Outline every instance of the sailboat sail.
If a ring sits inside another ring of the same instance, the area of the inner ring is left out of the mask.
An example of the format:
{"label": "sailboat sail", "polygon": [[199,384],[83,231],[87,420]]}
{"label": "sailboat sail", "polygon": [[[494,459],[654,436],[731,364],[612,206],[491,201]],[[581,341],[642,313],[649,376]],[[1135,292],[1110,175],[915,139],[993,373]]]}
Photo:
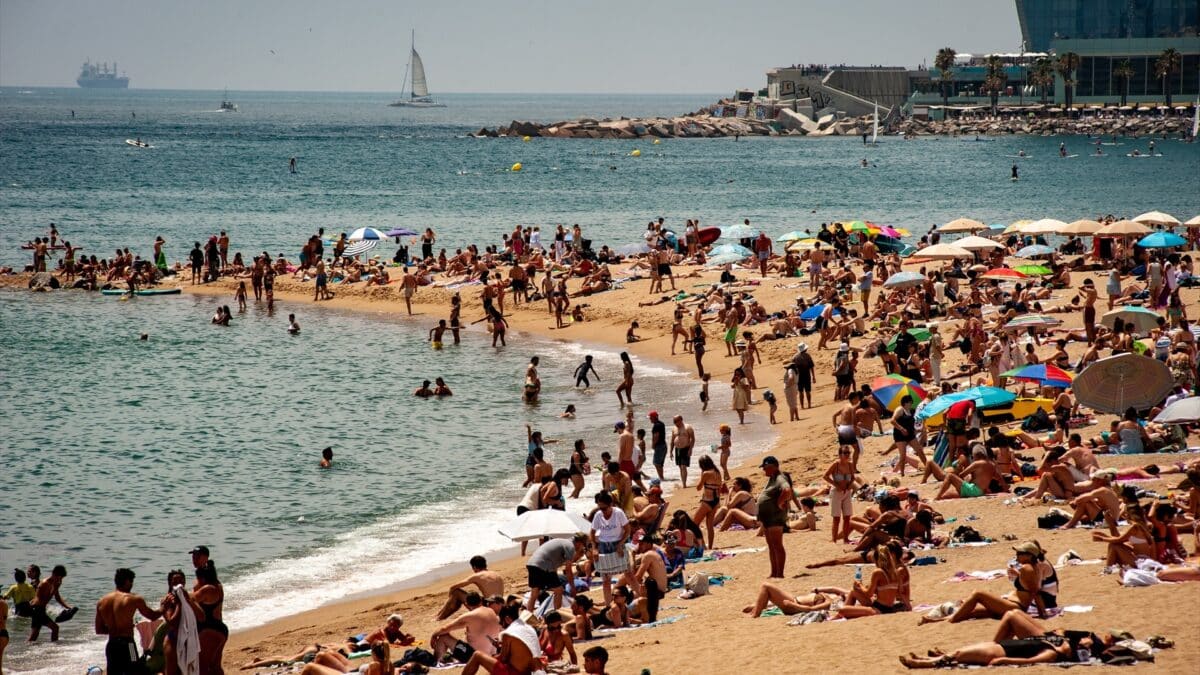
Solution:
{"label": "sailboat sail", "polygon": [[1200,99],[1197,100],[1194,110],[1194,116],[1192,128],[1192,136],[1194,140],[1200,137]]}
{"label": "sailboat sail", "polygon": [[425,97],[429,95],[424,67],[421,58],[414,48],[411,53],[412,93],[412,97]]}
{"label": "sailboat sail", "polygon": [[871,142],[876,144],[878,136],[878,104],[876,101],[874,108],[873,128],[873,132]]}

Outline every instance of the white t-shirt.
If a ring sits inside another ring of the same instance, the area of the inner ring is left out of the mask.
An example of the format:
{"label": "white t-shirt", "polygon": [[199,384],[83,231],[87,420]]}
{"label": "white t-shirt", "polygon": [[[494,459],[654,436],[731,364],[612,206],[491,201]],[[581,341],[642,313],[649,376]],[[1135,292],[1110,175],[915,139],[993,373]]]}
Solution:
{"label": "white t-shirt", "polygon": [[522,506],[530,510],[538,510],[539,492],[542,486],[539,484],[533,484],[527,491],[523,498],[518,504],[518,506]]}
{"label": "white t-shirt", "polygon": [[616,542],[622,538],[624,528],[629,522],[627,517],[623,510],[613,507],[611,518],[605,519],[603,510],[597,510],[592,519],[592,527],[596,534],[597,540],[603,542]]}

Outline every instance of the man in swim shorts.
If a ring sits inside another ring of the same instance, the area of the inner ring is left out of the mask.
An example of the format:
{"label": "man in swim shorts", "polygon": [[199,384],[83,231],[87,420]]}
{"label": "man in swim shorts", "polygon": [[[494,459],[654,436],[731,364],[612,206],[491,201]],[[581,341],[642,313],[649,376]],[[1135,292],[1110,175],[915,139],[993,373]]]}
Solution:
{"label": "man in swim shorts", "polygon": [[402,277],[401,284],[402,295],[404,299],[407,313],[412,316],[411,300],[418,285],[418,279],[406,266]]}
{"label": "man in swim shorts", "polygon": [[443,337],[444,333],[447,329],[447,322],[444,318],[438,321],[438,325],[430,330],[428,338],[434,350],[441,350],[443,347]]}
{"label": "man in swim shorts", "polygon": [[689,424],[685,424],[682,416],[677,415],[673,419],[674,427],[672,433],[671,445],[673,449],[673,459],[680,472],[681,487],[686,487],[687,470],[690,465],[692,450],[695,443],[695,433],[693,427]]}
{"label": "man in swim shorts", "polygon": [[[503,605],[503,599],[497,596],[489,597],[486,605],[478,593],[469,592],[464,601],[468,611],[452,621],[437,628],[430,638],[429,644],[439,663],[447,652],[461,662],[466,663],[476,651],[489,656],[496,654],[495,642],[499,637],[501,627],[497,612]],[[460,629],[465,629],[465,640],[460,640],[451,632]]]}
{"label": "man in swim shorts", "polygon": [[858,431],[855,421],[855,412],[863,398],[859,391],[851,391],[847,397],[847,403],[835,413],[832,419],[837,435],[839,446],[852,448],[853,452],[852,462],[857,471],[857,464],[861,450]]}
{"label": "man in swim shorts", "polygon": [[31,631],[28,641],[35,642],[39,636],[41,627],[45,626],[51,628],[51,642],[58,641],[59,627],[55,621],[50,619],[47,613],[47,607],[51,599],[55,600],[69,612],[74,609],[63,600],[60,593],[61,584],[67,573],[65,567],[57,564],[53,569],[50,577],[37,585],[36,594],[31,604]]}
{"label": "man in swim shorts", "polygon": [[614,433],[619,433],[618,444],[618,451],[617,456],[620,470],[624,472],[632,478],[637,475],[637,468],[633,461],[635,438],[624,421],[620,421],[614,424]]}
{"label": "man in swim shorts", "polygon": [[134,614],[138,613],[152,621],[160,618],[161,612],[150,608],[142,597],[131,592],[135,575],[132,570],[121,568],[114,575],[115,590],[101,598],[96,607],[95,632],[99,635],[107,635],[108,639],[105,650],[107,665],[105,673],[109,675],[140,675],[144,670],[140,662],[133,636]]}
{"label": "man in swim shorts", "polygon": [[497,573],[488,569],[487,561],[484,557],[478,555],[471,558],[469,562],[472,572],[468,577],[450,586],[448,592],[449,598],[437,617],[438,621],[443,621],[456,612],[462,606],[467,594],[466,587],[474,585],[484,597],[493,596],[503,596],[505,591],[505,585],[503,577]]}

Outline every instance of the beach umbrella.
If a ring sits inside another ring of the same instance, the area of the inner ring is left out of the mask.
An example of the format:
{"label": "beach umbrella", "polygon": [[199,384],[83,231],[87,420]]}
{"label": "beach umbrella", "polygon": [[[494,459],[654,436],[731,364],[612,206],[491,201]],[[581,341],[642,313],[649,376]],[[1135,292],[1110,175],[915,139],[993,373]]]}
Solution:
{"label": "beach umbrella", "polygon": [[1169,232],[1154,232],[1138,241],[1137,245],[1144,248],[1171,248],[1183,246],[1187,244],[1187,240],[1180,235]]}
{"label": "beach umbrella", "polygon": [[1191,228],[1196,227],[1200,227],[1200,215],[1198,215],[1183,223],[1185,227]]}
{"label": "beach umbrella", "polygon": [[1072,222],[1057,231],[1060,234],[1092,235],[1104,227],[1099,221],[1085,219],[1081,219]]}
{"label": "beach umbrella", "polygon": [[1045,276],[1054,273],[1051,269],[1042,265],[1037,265],[1032,264],[1028,265],[1021,265],[1013,267],[1013,269],[1027,276]]}
{"label": "beach umbrella", "polygon": [[1135,216],[1132,220],[1135,222],[1152,225],[1176,226],[1181,225],[1180,221],[1171,215],[1162,212],[1152,211]]}
{"label": "beach umbrella", "polygon": [[740,255],[729,253],[708,257],[706,265],[712,267],[741,262],[747,257]]}
{"label": "beach umbrella", "polygon": [[887,225],[878,226],[878,233],[888,237],[899,239],[900,238],[907,235],[907,232]]}
{"label": "beach umbrella", "polygon": [[622,256],[631,256],[648,253],[652,248],[645,242],[622,245],[616,248],[615,252]]}
{"label": "beach umbrella", "polygon": [[1033,223],[1034,221],[1026,219],[1020,219],[1012,223],[1005,228],[1002,233],[1005,234],[1017,233],[1022,232],[1024,227]]}
{"label": "beach umbrella", "polygon": [[955,241],[951,242],[951,245],[972,251],[977,250],[1004,248],[1003,244],[980,236],[971,235]]}
{"label": "beach umbrella", "polygon": [[1158,404],[1170,393],[1174,386],[1174,380],[1166,364],[1154,358],[1126,353],[1101,359],[1088,365],[1074,380],[1073,387],[1076,398],[1079,403],[1099,412],[1121,414],[1127,409],[1144,410]]}
{"label": "beach umbrella", "polygon": [[343,257],[355,257],[374,249],[381,241],[377,239],[365,239],[350,243],[345,249],[342,254]]}
{"label": "beach umbrella", "polygon": [[1157,326],[1157,322],[1161,315],[1147,308],[1132,305],[1128,305],[1110,311],[1102,315],[1100,323],[1112,330],[1116,319],[1120,319],[1127,324],[1133,322],[1135,333],[1147,334]]}
{"label": "beach umbrella", "polygon": [[926,280],[925,276],[916,272],[899,272],[890,276],[883,284],[885,288],[911,288],[920,286],[924,284]]}
{"label": "beach umbrella", "polygon": [[1033,364],[1016,368],[1003,373],[1003,376],[1022,381],[1035,382],[1047,386],[1066,388],[1070,387],[1074,376],[1052,364]]}
{"label": "beach umbrella", "polygon": [[801,231],[795,230],[780,236],[774,241],[781,242],[791,242],[806,239],[811,237],[811,234],[806,231]]}
{"label": "beach umbrella", "polygon": [[390,237],[417,236],[417,232],[407,228],[400,227],[389,230],[386,234],[389,238]]}
{"label": "beach umbrella", "polygon": [[[906,331],[919,342],[927,342],[931,337],[931,333],[927,328],[920,327],[916,328],[911,328]],[[899,333],[898,333],[892,337],[887,344],[887,351],[894,352],[896,348],[896,344]]]}
{"label": "beach umbrella", "polygon": [[967,258],[973,258],[974,254],[969,250],[949,244],[938,244],[920,249],[914,253],[914,256],[923,258],[936,259]]}
{"label": "beach umbrella", "polygon": [[754,254],[750,249],[738,244],[731,243],[727,243],[716,246],[712,248],[709,255],[713,257],[728,255],[737,255],[743,258],[749,257]]}
{"label": "beach umbrella", "polygon": [[1025,274],[1010,268],[996,268],[985,271],[979,278],[1002,281],[1015,281],[1028,278]]}
{"label": "beach umbrella", "polygon": [[1056,318],[1045,315],[1037,314],[1029,314],[1016,317],[1007,323],[1002,327],[1006,330],[1014,331],[1032,328],[1041,328],[1058,326],[1062,324],[1062,321]]}
{"label": "beach umbrella", "polygon": [[814,238],[806,238],[804,239],[796,240],[786,245],[787,250],[811,250],[815,248],[816,244],[820,243],[818,239]]}
{"label": "beach umbrella", "polygon": [[389,238],[389,235],[377,229],[369,227],[363,227],[355,230],[347,237],[348,241],[377,240],[383,240]]}
{"label": "beach umbrella", "polygon": [[1177,400],[1165,407],[1152,421],[1163,424],[1188,424],[1200,422],[1200,396],[1192,396]]}
{"label": "beach umbrella", "polygon": [[962,391],[936,397],[925,405],[916,415],[917,419],[922,421],[941,414],[947,410],[955,403],[967,400],[974,400],[977,407],[981,409],[993,407],[1010,403],[1016,399],[1016,394],[1001,388],[986,386],[977,386]]}
{"label": "beach umbrella", "polygon": [[856,220],[843,227],[848,231],[868,232],[871,228],[864,221]]}
{"label": "beach umbrella", "polygon": [[[802,312],[799,317],[801,320],[810,321],[817,319],[821,315],[825,308],[826,304],[817,304],[809,307]],[[835,308],[832,313],[835,316],[841,315],[841,310]]]}
{"label": "beach umbrella", "polygon": [[737,224],[730,226],[721,228],[722,232],[720,238],[727,239],[744,239],[757,237],[760,233],[759,230],[743,224]]}
{"label": "beach umbrella", "polygon": [[1022,227],[1021,232],[1031,234],[1044,234],[1055,233],[1068,224],[1060,220],[1047,218],[1045,219],[1040,219]]}
{"label": "beach umbrella", "polygon": [[1140,223],[1125,220],[1116,221],[1103,227],[1095,233],[1098,236],[1113,236],[1144,235],[1152,233],[1152,229]]}
{"label": "beach umbrella", "polygon": [[967,218],[958,218],[942,225],[938,229],[939,232],[951,233],[958,232],[975,232],[988,229],[988,226],[978,221]]}
{"label": "beach umbrella", "polygon": [[568,537],[578,533],[586,533],[591,531],[591,523],[579,514],[555,509],[540,509],[528,511],[499,528],[498,532],[514,541],[528,541],[543,538]]}
{"label": "beach umbrella", "polygon": [[1057,251],[1052,247],[1040,244],[1034,244],[1020,249],[1013,254],[1015,257],[1026,258],[1033,258],[1054,255]]}
{"label": "beach umbrella", "polygon": [[889,411],[893,411],[900,406],[901,399],[905,396],[911,396],[914,405],[928,398],[927,392],[914,380],[905,377],[906,382],[888,377],[880,377],[871,382],[872,394],[881,405]]}

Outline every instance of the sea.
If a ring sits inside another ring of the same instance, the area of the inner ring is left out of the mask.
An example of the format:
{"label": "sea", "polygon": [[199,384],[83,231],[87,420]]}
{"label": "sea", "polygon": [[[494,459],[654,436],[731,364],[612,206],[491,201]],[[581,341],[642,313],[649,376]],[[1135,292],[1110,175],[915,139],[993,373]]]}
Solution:
{"label": "sea", "polygon": [[[28,621],[12,618],[6,663],[13,672],[79,673],[104,659],[101,644],[90,632],[94,601],[109,589],[117,566],[137,571],[136,590],[154,599],[164,593],[166,572],[187,566],[192,546],[208,545],[227,588],[226,619],[235,631],[345,598],[386,591],[484,553],[499,554],[512,546],[496,529],[512,518],[520,496],[527,423],[546,434],[551,463],[563,466],[575,438],[584,438],[593,461],[615,446],[617,352],[567,333],[559,341],[518,334],[497,351],[482,330],[469,330],[460,346],[433,353],[426,339],[435,319],[282,303],[273,315],[254,303],[225,329],[207,320],[228,298],[193,296],[120,299],[90,294],[0,292],[0,541],[0,568],[66,565],[65,600],[82,608],[57,643],[24,644]],[[387,94],[229,92],[240,112],[217,113],[221,92],[0,88],[0,267],[29,264],[21,245],[55,225],[65,239],[100,258],[126,247],[148,258],[155,236],[164,236],[169,260],[183,260],[192,243],[226,230],[233,251],[296,254],[308,236],[362,227],[435,229],[439,248],[494,243],[515,225],[579,224],[596,245],[637,242],[650,219],[724,226],[747,219],[774,235],[857,218],[922,232],[961,215],[992,224],[1047,217],[1064,220],[1162,210],[1186,220],[1200,211],[1200,145],[1156,138],[1157,158],[1126,158],[1150,140],[1121,137],[1099,148],[1083,137],[895,138],[865,148],[858,138],[768,138],[607,141],[469,137],[471,132],[515,121],[682,114],[712,102],[718,95],[446,95],[444,109],[392,108]],[[714,386],[711,410],[700,414],[695,381],[678,376],[688,363],[636,360],[639,421],[651,406],[694,422],[703,448],[716,441],[716,425],[730,420],[727,387]],[[533,354],[542,358],[543,402],[530,407],[519,400],[525,365]],[[774,437],[760,418],[734,435],[739,457],[761,450]],[[574,390],[570,373],[588,353],[594,354],[602,380],[589,391]],[[445,377],[455,396],[439,400],[416,400],[411,389],[436,376]],[[320,448],[334,447],[334,469],[317,470]],[[297,312],[302,333],[287,335],[286,314]],[[580,410],[575,420],[558,417],[568,403]],[[582,497],[595,493],[598,477],[592,475]],[[1075,157],[1058,158],[1060,142]],[[568,507],[586,510],[584,497]]]}

